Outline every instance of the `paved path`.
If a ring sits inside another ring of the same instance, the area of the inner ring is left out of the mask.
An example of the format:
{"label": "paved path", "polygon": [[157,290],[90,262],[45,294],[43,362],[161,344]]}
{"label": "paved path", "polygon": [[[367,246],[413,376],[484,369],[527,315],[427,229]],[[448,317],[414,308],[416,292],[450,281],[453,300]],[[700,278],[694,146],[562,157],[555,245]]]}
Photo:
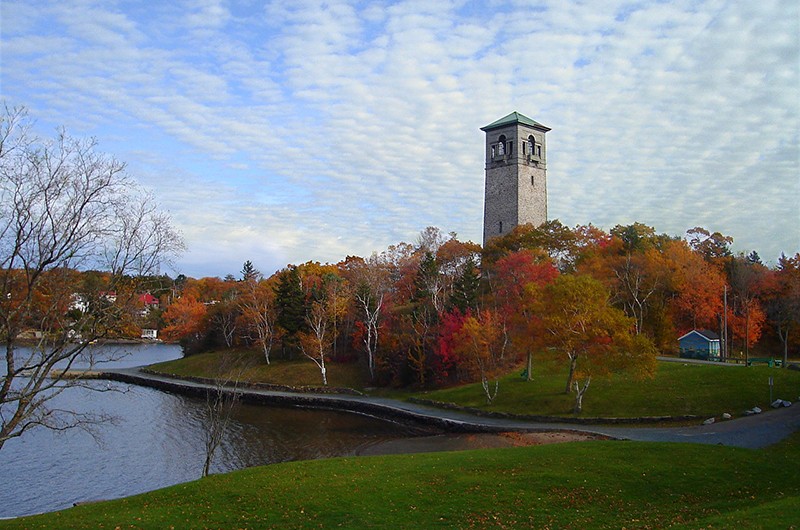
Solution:
{"label": "paved path", "polygon": [[[752,416],[705,425],[682,427],[637,427],[613,425],[592,425],[552,422],[535,422],[512,419],[477,416],[466,412],[449,410],[387,398],[355,395],[303,393],[254,389],[249,388],[242,391],[245,400],[264,404],[345,410],[405,421],[413,421],[435,426],[451,432],[499,432],[516,430],[533,431],[571,431],[598,434],[620,439],[643,441],[682,442],[713,444],[751,448],[761,448],[778,442],[790,434],[800,429],[800,404]],[[137,368],[103,371],[111,379],[180,393],[203,394],[213,385],[142,372]]]}

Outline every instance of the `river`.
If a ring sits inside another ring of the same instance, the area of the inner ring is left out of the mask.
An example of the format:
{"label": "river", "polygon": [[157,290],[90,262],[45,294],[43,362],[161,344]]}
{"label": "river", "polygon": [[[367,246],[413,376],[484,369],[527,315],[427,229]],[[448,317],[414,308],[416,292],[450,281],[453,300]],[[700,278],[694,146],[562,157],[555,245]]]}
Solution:
{"label": "river", "polygon": [[[72,387],[57,397],[54,406],[79,412],[106,413],[116,418],[116,422],[103,425],[98,439],[83,431],[75,429],[59,433],[40,428],[8,441],[0,452],[0,517],[13,517],[67,508],[78,502],[119,498],[199,478],[205,457],[204,434],[208,419],[204,400],[132,385],[102,381],[91,381],[96,388],[113,391],[98,392]],[[344,412],[269,407],[241,404],[235,412],[211,467],[212,474],[248,467],[292,460],[354,455],[373,445],[416,435],[411,428],[382,420]],[[160,344],[144,344],[131,346],[97,347],[94,353],[118,355],[122,350],[129,354],[103,367],[133,367],[181,357],[180,347]]]}

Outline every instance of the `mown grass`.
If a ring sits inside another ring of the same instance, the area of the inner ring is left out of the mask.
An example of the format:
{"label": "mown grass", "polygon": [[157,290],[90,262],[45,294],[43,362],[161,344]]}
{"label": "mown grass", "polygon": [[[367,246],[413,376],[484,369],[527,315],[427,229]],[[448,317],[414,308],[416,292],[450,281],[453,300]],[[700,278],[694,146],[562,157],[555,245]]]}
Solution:
{"label": "mown grass", "polygon": [[[789,370],[764,366],[738,367],[659,362],[653,379],[637,380],[629,376],[620,375],[605,379],[594,379],[584,398],[582,417],[623,417],[695,415],[714,416],[727,412],[736,416],[755,406],[768,409],[770,401],[769,377],[773,377],[773,397],[794,401],[800,396],[800,371]],[[524,414],[556,416],[573,416],[574,394],[564,394],[566,370],[544,366],[535,368],[533,381],[525,382],[517,371],[502,378],[497,398],[489,406],[479,383],[428,392],[419,397],[491,411]]]}
{"label": "mown grass", "polygon": [[[756,405],[766,410],[770,404],[769,377],[774,378],[773,397],[794,401],[800,398],[800,372],[761,365],[749,367],[705,365],[659,362],[654,379],[637,380],[629,375],[619,375],[603,379],[594,379],[584,399],[582,417],[718,416],[725,412],[737,416]],[[540,363],[535,365],[533,381],[523,381],[520,368],[501,378],[499,393],[491,405],[487,405],[482,388],[478,383],[430,391],[379,389],[371,391],[378,395],[403,399],[412,396],[490,411],[526,415],[573,417],[574,394],[564,394],[566,375],[564,366]],[[240,376],[245,380],[298,387],[322,385],[320,370],[311,360],[274,361],[268,366],[257,352],[242,350],[231,353],[248,366]],[[154,365],[152,369],[181,376],[219,377],[239,373],[236,367],[221,375],[219,371],[221,352],[210,352]],[[364,390],[366,379],[364,368],[355,363],[328,363],[329,386]]]}
{"label": "mown grass", "polygon": [[586,442],[518,448],[394,456],[347,458],[279,464],[215,476],[120,500],[88,505],[50,514],[0,522],[0,528],[427,528],[665,528],[790,528],[800,523],[800,438],[796,433],[790,440],[774,448],[755,450],[703,445],[629,442]]}
{"label": "mown grass", "polygon": [[[202,353],[183,358],[152,365],[148,368],[158,372],[183,376],[192,376],[196,377],[238,379],[254,382],[298,387],[315,386],[323,386],[320,370],[310,359],[300,359],[291,361],[277,360],[268,365],[260,353],[249,350],[234,350],[230,351]],[[365,378],[361,367],[354,363],[330,363],[326,363],[328,386],[357,389],[362,387]],[[234,365],[223,360],[224,355],[237,361]]]}

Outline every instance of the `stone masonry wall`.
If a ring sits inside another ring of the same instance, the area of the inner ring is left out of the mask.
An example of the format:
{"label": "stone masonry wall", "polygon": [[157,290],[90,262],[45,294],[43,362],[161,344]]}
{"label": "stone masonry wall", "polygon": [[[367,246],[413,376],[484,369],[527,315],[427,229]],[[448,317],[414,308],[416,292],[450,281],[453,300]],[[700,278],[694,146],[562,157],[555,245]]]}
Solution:
{"label": "stone masonry wall", "polygon": [[[509,232],[515,225],[529,223],[538,226],[547,221],[546,156],[545,133],[521,124],[514,124],[486,132],[484,226],[483,242],[485,246],[489,239]],[[523,147],[531,134],[542,151],[531,154],[527,144]],[[498,143],[501,136],[505,136],[507,146],[510,141],[512,150],[499,154]]]}

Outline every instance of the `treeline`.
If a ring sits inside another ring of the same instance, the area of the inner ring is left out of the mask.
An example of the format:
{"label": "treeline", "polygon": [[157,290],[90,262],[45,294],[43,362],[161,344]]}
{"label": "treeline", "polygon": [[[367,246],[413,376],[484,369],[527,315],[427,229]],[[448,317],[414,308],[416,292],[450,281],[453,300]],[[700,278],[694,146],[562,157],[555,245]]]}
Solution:
{"label": "treeline", "polygon": [[213,349],[241,346],[260,348],[265,360],[306,357],[317,363],[324,379],[326,362],[362,362],[374,385],[434,385],[481,379],[490,401],[493,376],[541,355],[560,356],[570,367],[568,390],[578,376],[619,369],[649,370],[647,362],[637,364],[635,352],[677,352],[679,336],[693,329],[708,329],[728,338],[727,354],[733,357],[752,355],[797,355],[800,344],[794,329],[800,319],[800,255],[781,257],[775,269],[764,266],[756,252],[734,255],[730,249],[732,238],[700,228],[688,230],[685,239],[656,233],[652,227],[637,223],[604,231],[591,225],[569,228],[555,220],[536,228],[526,224],[490,241],[486,248],[428,227],[413,244],[400,243],[368,257],[349,256],[337,264],[308,263],[291,265],[266,278],[246,261],[239,278],[179,278],[163,312],[162,338],[180,341],[187,354]]}

